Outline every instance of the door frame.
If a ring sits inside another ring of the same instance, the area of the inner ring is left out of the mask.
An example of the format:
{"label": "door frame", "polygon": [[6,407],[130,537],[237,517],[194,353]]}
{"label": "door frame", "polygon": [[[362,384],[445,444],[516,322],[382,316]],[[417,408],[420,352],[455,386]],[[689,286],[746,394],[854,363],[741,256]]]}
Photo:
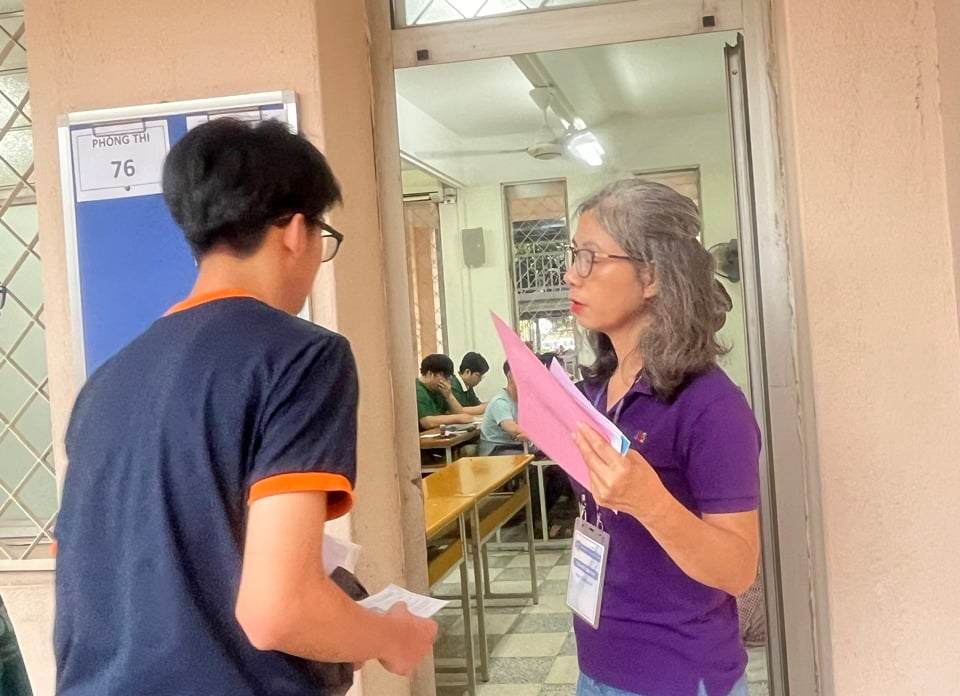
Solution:
{"label": "door frame", "polygon": [[[394,69],[403,67],[481,59],[514,54],[661,38],[716,31],[741,31],[745,38],[756,228],[765,232],[755,238],[759,296],[744,300],[755,302],[756,325],[751,328],[762,336],[766,411],[767,456],[772,463],[768,491],[774,494],[770,513],[761,520],[767,537],[774,539],[774,548],[764,548],[764,572],[780,574],[781,601],[767,604],[774,625],[780,624],[782,653],[770,658],[789,694],[833,696],[833,685],[816,428],[803,301],[804,291],[802,266],[790,257],[786,186],[782,165],[781,122],[772,0],[632,0],[392,30],[389,0],[365,0],[368,15],[374,100],[374,132],[381,218],[384,230],[402,228],[402,196]],[[390,329],[393,341],[411,341],[408,307],[392,306],[408,297],[403,241],[385,233]],[[408,559],[423,555],[422,507],[413,497],[402,506],[405,554]],[[412,381],[414,367],[396,366],[394,373],[397,387]],[[410,469],[413,457],[399,456],[399,474],[406,480],[419,473]],[[408,567],[408,578],[415,582],[421,573]]]}

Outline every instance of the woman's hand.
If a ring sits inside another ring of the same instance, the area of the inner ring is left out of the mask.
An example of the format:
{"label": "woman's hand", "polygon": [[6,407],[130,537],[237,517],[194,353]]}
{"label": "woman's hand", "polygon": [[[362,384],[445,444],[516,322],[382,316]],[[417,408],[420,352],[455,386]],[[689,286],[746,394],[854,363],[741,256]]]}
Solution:
{"label": "woman's hand", "polygon": [[581,423],[574,435],[574,442],[582,454],[590,476],[590,489],[598,505],[614,510],[627,512],[642,522],[644,518],[658,513],[663,507],[669,495],[649,462],[632,448],[623,456],[590,426]]}
{"label": "woman's hand", "polygon": [[624,457],[590,427],[581,423],[573,438],[584,459],[590,476],[590,490],[598,504],[613,510],[626,512],[643,524],[674,562],[694,580],[737,596],[747,589],[756,575],[759,546],[759,524],[757,511],[704,515],[701,519],[681,505],[663,485],[654,469],[644,457],[632,449]]}

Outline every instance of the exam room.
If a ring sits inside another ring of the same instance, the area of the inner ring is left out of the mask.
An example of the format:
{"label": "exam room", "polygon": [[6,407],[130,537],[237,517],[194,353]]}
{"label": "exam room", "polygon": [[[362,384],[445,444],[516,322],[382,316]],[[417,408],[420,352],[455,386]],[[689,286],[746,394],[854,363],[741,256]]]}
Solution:
{"label": "exam room", "polygon": [[[441,351],[457,362],[466,350],[484,354],[493,369],[476,391],[486,401],[504,385],[498,367],[505,356],[490,321],[490,311],[500,315],[540,352],[575,349],[582,361],[589,359],[569,311],[561,249],[575,230],[574,212],[581,201],[614,179],[638,175],[672,184],[699,204],[704,219],[703,243],[728,262],[721,280],[734,302],[721,336],[730,349],[721,365],[746,392],[748,383],[741,289],[736,258],[737,216],[722,46],[737,40],[735,35],[713,34],[673,39],[402,69],[396,75],[408,261],[419,357]],[[603,146],[602,165],[593,166],[566,149],[551,159],[538,159],[527,152],[543,135],[544,124],[556,136],[565,130],[561,119],[583,119]],[[537,84],[548,81],[553,86],[535,97],[547,102],[545,114],[529,93]],[[644,66],[656,66],[655,74],[638,78]]]}
{"label": "exam room", "polygon": [[[486,402],[505,385],[500,367],[504,354],[490,317],[491,311],[501,317],[539,352],[558,352],[572,378],[592,356],[572,316],[563,277],[566,262],[563,249],[576,229],[576,205],[610,181],[638,175],[671,185],[694,200],[703,215],[702,241],[718,260],[718,277],[734,304],[719,337],[730,349],[720,364],[748,396],[750,391],[738,249],[737,205],[723,46],[737,43],[737,34],[715,34],[402,69],[396,73],[406,241],[418,356],[445,352],[457,364],[465,351],[480,351],[492,367],[475,391]],[[541,601],[537,606],[502,603],[487,620],[491,654],[490,683],[510,694],[570,693],[578,670],[565,595],[569,554],[564,531],[576,509],[562,504],[549,510],[550,541],[538,544],[536,559]],[[504,531],[503,545],[489,556],[494,591],[520,592],[529,587],[526,555],[513,544],[524,539],[522,526]],[[463,656],[463,622],[454,611],[441,615],[441,634],[436,647],[439,694],[461,694],[463,687],[443,669]],[[765,637],[750,635],[750,694],[766,694]],[[602,150],[577,148],[569,136],[569,125],[591,132]],[[760,583],[753,588],[754,623],[763,624]],[[434,593],[456,595],[455,572]]]}

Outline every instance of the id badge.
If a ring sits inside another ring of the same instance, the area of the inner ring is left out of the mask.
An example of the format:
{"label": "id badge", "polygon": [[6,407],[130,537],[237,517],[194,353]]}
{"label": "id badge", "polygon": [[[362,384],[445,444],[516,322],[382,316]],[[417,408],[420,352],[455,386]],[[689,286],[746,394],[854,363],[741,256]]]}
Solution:
{"label": "id badge", "polygon": [[577,518],[574,525],[571,563],[569,572],[566,602],[570,609],[594,628],[598,629],[606,565],[610,542],[610,534],[583,519]]}

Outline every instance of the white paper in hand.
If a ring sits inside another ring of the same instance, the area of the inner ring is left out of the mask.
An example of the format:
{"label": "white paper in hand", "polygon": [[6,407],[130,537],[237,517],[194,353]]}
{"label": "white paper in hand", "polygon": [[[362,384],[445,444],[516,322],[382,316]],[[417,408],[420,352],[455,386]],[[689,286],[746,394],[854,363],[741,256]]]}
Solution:
{"label": "white paper in hand", "polygon": [[385,612],[399,602],[404,602],[411,613],[422,618],[428,618],[432,616],[449,603],[449,602],[431,597],[414,593],[391,583],[381,591],[357,602],[363,607],[376,611]]}
{"label": "white paper in hand", "polygon": [[325,532],[322,550],[324,573],[329,576],[339,566],[352,573],[356,573],[356,566],[362,547],[352,542],[334,537]]}

